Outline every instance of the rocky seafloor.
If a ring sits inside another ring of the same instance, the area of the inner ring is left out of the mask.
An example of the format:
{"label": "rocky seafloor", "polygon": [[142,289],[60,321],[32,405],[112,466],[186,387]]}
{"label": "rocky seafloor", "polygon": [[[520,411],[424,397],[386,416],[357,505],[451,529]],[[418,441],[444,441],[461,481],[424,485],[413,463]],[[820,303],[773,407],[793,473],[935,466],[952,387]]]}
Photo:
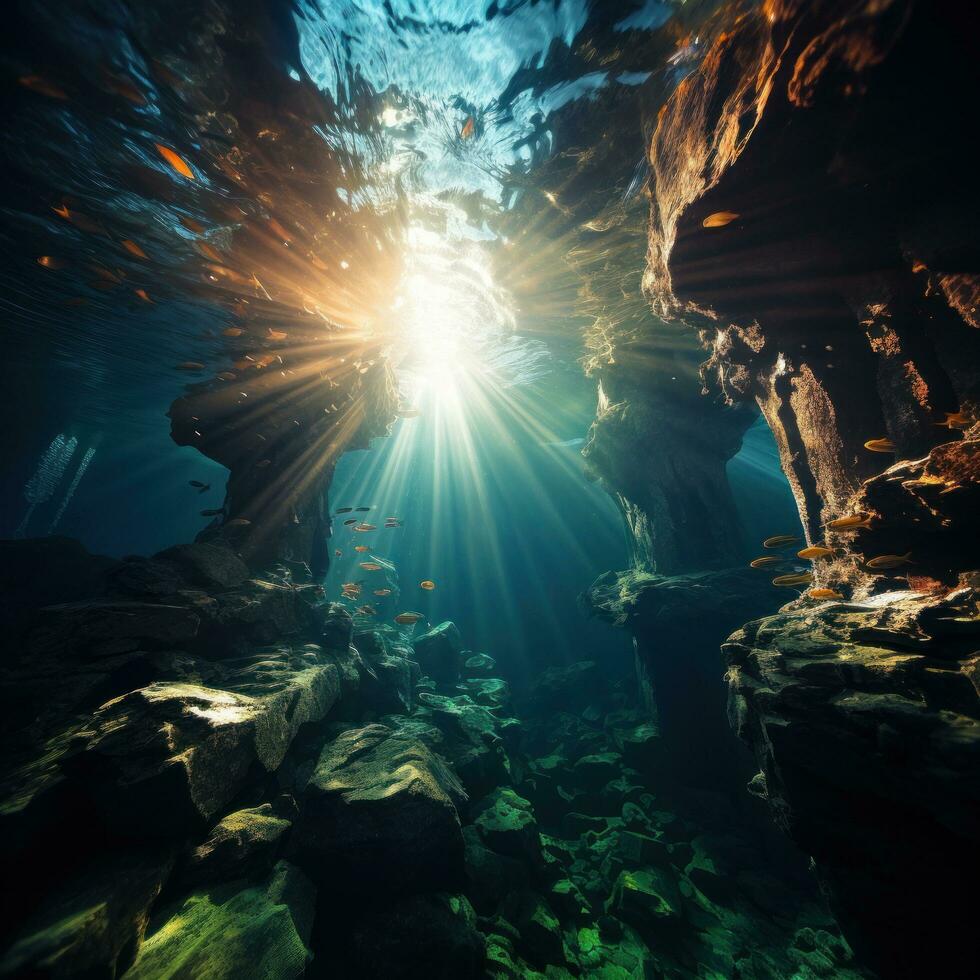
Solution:
{"label": "rocky seafloor", "polygon": [[[449,621],[411,639],[390,627],[355,628],[347,609],[324,598],[299,563],[281,563],[253,577],[227,542],[184,545],[149,559],[110,560],[90,555],[74,541],[56,538],[4,543],[5,627],[18,652],[4,664],[4,741],[19,748],[4,773],[5,953],[0,965],[3,976],[200,977],[510,977],[859,976],[845,942],[801,866],[788,876],[778,842],[723,792],[686,792],[664,768],[663,739],[655,717],[639,703],[632,678],[611,677],[594,661],[549,668],[517,702],[489,654],[470,651]],[[47,594],[28,593],[23,584],[43,568]]]}

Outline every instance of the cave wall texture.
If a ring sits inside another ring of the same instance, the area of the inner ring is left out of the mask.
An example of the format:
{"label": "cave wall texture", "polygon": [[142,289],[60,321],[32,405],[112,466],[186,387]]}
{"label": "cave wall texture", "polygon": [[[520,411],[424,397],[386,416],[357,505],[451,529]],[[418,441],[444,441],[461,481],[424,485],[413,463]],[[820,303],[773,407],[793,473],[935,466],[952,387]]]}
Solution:
{"label": "cave wall texture", "polygon": [[[719,414],[717,392],[734,406],[756,403],[775,435],[784,471],[795,496],[809,544],[829,544],[835,555],[814,564],[814,587],[829,589],[830,602],[802,598],[737,630],[726,645],[730,721],[759,764],[749,788],[809,855],[849,941],[882,976],[929,976],[941,961],[946,975],[967,975],[972,957],[969,903],[955,900],[953,880],[972,881],[978,869],[977,558],[980,394],[978,199],[968,128],[977,89],[975,63],[955,39],[968,32],[962,4],[860,1],[768,2],[742,10],[717,33],[701,63],[660,110],[649,140],[651,207],[644,289],[658,318],[695,336],[706,353],[702,366],[711,439],[691,448],[706,475],[701,490],[722,515],[728,505],[717,462],[736,450],[740,431]],[[698,643],[688,624],[738,601],[737,573],[719,572],[699,590],[680,589],[684,547],[663,546],[646,528],[669,514],[658,487],[663,436],[641,370],[630,386],[605,379],[589,457],[611,489],[629,498],[625,510],[637,540],[635,568],[601,578],[582,599],[594,613],[634,631],[642,675],[675,687],[679,660],[695,661],[710,679],[710,635]],[[732,564],[730,543],[706,535],[692,544],[692,567]],[[867,565],[876,556],[909,554],[911,563],[884,570]],[[757,609],[742,595],[742,622],[776,607],[757,594]],[[856,530],[836,531],[824,525],[847,514],[867,518]],[[661,415],[685,417],[687,394],[657,407]],[[888,453],[870,451],[864,443],[884,439]]]}

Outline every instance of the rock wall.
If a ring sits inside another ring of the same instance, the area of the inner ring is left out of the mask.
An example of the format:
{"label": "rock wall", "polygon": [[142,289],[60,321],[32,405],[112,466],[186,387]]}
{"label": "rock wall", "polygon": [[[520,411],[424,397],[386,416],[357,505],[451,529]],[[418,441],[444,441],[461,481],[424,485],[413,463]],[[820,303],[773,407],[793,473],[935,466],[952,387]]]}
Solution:
{"label": "rock wall", "polygon": [[[703,376],[734,401],[755,400],[772,429],[811,544],[827,544],[833,553],[814,563],[814,586],[828,590],[829,604],[803,599],[735,634],[727,647],[732,721],[761,764],[752,790],[767,799],[777,820],[812,857],[847,936],[868,964],[885,976],[968,975],[971,957],[963,903],[934,901],[949,890],[954,867],[975,875],[977,702],[974,682],[977,455],[977,421],[980,342],[974,309],[980,264],[975,246],[978,197],[964,130],[975,90],[969,56],[956,50],[965,12],[956,4],[844,2],[771,2],[740,11],[712,40],[702,62],[664,106],[651,140],[652,200],[646,291],[659,315],[693,326],[708,353]],[[849,514],[858,526],[837,530],[824,525]]]}

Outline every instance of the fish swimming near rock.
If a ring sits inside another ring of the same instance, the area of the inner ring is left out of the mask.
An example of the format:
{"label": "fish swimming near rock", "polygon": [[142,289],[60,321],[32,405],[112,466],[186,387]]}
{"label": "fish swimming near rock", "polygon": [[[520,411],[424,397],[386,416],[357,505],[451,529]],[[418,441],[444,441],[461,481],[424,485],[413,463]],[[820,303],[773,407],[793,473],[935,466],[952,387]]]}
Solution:
{"label": "fish swimming near rock", "polygon": [[811,589],[807,594],[808,598],[819,599],[845,599],[844,595],[834,589],[828,588]]}
{"label": "fish swimming near rock", "polygon": [[809,560],[814,560],[822,558],[832,557],[835,553],[834,549],[821,546],[813,546],[800,550],[797,554],[798,558]]}
{"label": "fish swimming near rock", "polygon": [[718,228],[726,226],[740,217],[738,213],[727,211],[719,211],[707,216],[702,222],[703,228]]}
{"label": "fish swimming near rock", "polygon": [[404,612],[395,616],[393,620],[396,623],[400,625],[412,625],[424,619],[423,614],[415,612]]}
{"label": "fish swimming near rock", "polygon": [[473,117],[469,116],[465,121],[460,133],[460,137],[465,140],[470,138],[474,135],[475,129],[475,125]]}
{"label": "fish swimming near rock", "polygon": [[763,543],[763,547],[771,549],[776,549],[785,547],[800,542],[799,537],[792,535],[777,535],[765,539]]}
{"label": "fish swimming near rock", "polygon": [[823,526],[830,530],[853,530],[870,527],[871,516],[863,513],[861,514],[844,516],[833,520]]}
{"label": "fish swimming near rock", "polygon": [[760,569],[780,564],[786,559],[778,556],[762,556],[751,561],[749,564],[750,568]]}
{"label": "fish swimming near rock", "polygon": [[206,484],[200,481],[195,480],[188,481],[190,486],[198,489],[199,493],[203,493],[211,489],[210,484]]}
{"label": "fish swimming near rock", "polygon": [[942,422],[934,423],[935,425],[953,430],[964,429],[970,428],[976,420],[972,418],[964,411],[960,411],[953,413],[945,412],[946,419]]}
{"label": "fish swimming near rock", "polygon": [[424,580],[419,583],[420,588],[427,591],[431,591],[435,589],[436,585],[434,581],[430,580]]}
{"label": "fish swimming near rock", "polygon": [[243,518],[236,518],[229,521],[224,525],[227,527],[241,527],[250,526],[252,522],[250,520]]}
{"label": "fish swimming near rock", "polygon": [[811,584],[814,576],[810,573],[795,573],[776,577],[772,581],[772,585],[779,587],[797,587]]}
{"label": "fish swimming near rock", "polygon": [[353,525],[358,523],[358,519],[354,518],[343,521],[344,526],[348,526]]}
{"label": "fish swimming near rock", "polygon": [[864,443],[864,448],[872,452],[885,453],[895,453],[895,446],[893,441],[887,438],[879,438],[870,440]]}
{"label": "fish swimming near rock", "polygon": [[365,616],[373,616],[377,614],[377,610],[372,606],[368,604],[364,604],[366,605],[359,606],[356,611],[358,613]]}
{"label": "fish swimming near rock", "polygon": [[912,551],[902,555],[884,555],[876,557],[866,562],[866,567],[875,570],[888,570],[897,568],[906,565],[915,564],[911,560]]}

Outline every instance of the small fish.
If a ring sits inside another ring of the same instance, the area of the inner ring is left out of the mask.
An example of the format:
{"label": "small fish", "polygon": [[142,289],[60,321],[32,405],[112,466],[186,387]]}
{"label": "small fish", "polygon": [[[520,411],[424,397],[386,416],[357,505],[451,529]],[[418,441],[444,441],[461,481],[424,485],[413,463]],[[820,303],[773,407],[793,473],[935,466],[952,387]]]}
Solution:
{"label": "small fish", "polygon": [[878,570],[887,570],[897,568],[903,565],[909,565],[914,563],[910,560],[912,552],[909,552],[902,556],[896,555],[883,555],[872,559],[866,563],[867,568]]}
{"label": "small fish", "polygon": [[754,559],[749,563],[750,567],[758,569],[780,564],[785,560],[781,557],[777,556],[765,556]]}
{"label": "small fish", "polygon": [[417,623],[425,618],[421,613],[413,612],[404,612],[394,617],[394,622],[401,625],[411,625]]}
{"label": "small fish", "polygon": [[339,558],[343,556],[343,553],[341,549],[335,549],[334,554],[336,558]]}
{"label": "small fish", "polygon": [[267,339],[276,341],[285,340],[288,335],[286,331],[277,331],[270,328],[267,334]]}
{"label": "small fish", "polygon": [[974,420],[963,411],[953,413],[945,412],[946,417],[943,422],[935,423],[935,425],[953,430],[970,428],[974,424]]}
{"label": "small fish", "polygon": [[361,523],[355,525],[354,530],[358,532],[365,532],[372,531],[376,529],[375,525]]}
{"label": "small fish", "polygon": [[811,573],[795,573],[776,577],[772,581],[773,585],[779,587],[795,587],[803,585],[808,585],[812,583],[813,577]]}
{"label": "small fish", "polygon": [[244,332],[242,328],[238,327],[229,327],[222,330],[222,335],[228,337],[237,337],[241,336]]}
{"label": "small fish", "polygon": [[369,506],[360,506],[355,508],[356,512],[367,512],[373,508]]}
{"label": "small fish", "polygon": [[809,598],[818,599],[845,599],[844,595],[834,589],[826,588],[811,589],[807,594]]}
{"label": "small fish", "polygon": [[179,219],[181,224],[188,230],[195,234],[204,234],[206,229],[202,224],[191,218],[186,216],[180,216]]}
{"label": "small fish", "polygon": [[217,516],[223,513],[223,508],[218,508],[216,509],[208,509],[200,511],[200,515],[206,517],[210,517]]}
{"label": "small fish", "polygon": [[703,220],[702,224],[704,228],[717,228],[724,227],[741,216],[737,213],[729,211],[720,211],[711,214]]}
{"label": "small fish", "polygon": [[358,523],[358,519],[354,518],[343,521],[344,526],[349,526]]}
{"label": "small fish", "polygon": [[191,180],[195,179],[195,175],[187,162],[173,150],[157,142],[155,146],[158,152],[174,171]]}
{"label": "small fish", "polygon": [[366,616],[373,616],[377,614],[376,609],[372,606],[365,604],[366,605],[359,606],[356,610],[357,613]]}
{"label": "small fish", "polygon": [[152,305],[154,302],[149,296],[145,290],[141,288],[134,290],[135,295],[142,300],[147,303]]}
{"label": "small fish", "polygon": [[465,140],[470,138],[474,135],[475,129],[475,124],[471,115],[465,121],[460,134],[461,138]]}
{"label": "small fish", "polygon": [[866,514],[858,514],[841,517],[833,520],[823,526],[830,530],[852,530],[862,528],[868,528],[870,525],[871,517]]}
{"label": "small fish", "polygon": [[367,571],[377,571],[382,570],[383,566],[375,562],[361,562],[359,564],[361,568]]}
{"label": "small fish", "polygon": [[337,509],[336,514],[338,515],[352,512],[353,508],[349,507],[343,507]]}
{"label": "small fish", "polygon": [[884,438],[879,438],[868,441],[864,443],[864,448],[872,452],[885,453],[895,453],[895,445],[890,439]]}
{"label": "small fish", "polygon": [[148,257],[144,250],[135,242],[126,238],[119,243],[129,252],[136,257],[144,259],[148,259]]}
{"label": "small fish", "polygon": [[205,369],[205,365],[201,362],[189,361],[179,363],[174,367],[178,370],[187,371],[201,371]]}
{"label": "small fish", "polygon": [[66,264],[64,261],[54,257],[46,255],[42,255],[37,258],[37,263],[43,267],[52,270],[59,270],[65,268]]}
{"label": "small fish", "polygon": [[200,493],[205,492],[211,488],[210,484],[206,484],[200,481],[196,480],[190,480],[189,485],[193,487],[198,489]]}
{"label": "small fish", "polygon": [[207,258],[216,263],[221,264],[224,260],[221,254],[215,248],[205,241],[199,241],[195,243],[198,250]]}
{"label": "small fish", "polygon": [[803,549],[797,553],[797,557],[808,560],[813,560],[821,558],[829,557],[834,555],[834,549],[828,548],[821,546],[813,546]]}
{"label": "small fish", "polygon": [[356,552],[367,552],[371,549],[365,545],[358,545],[353,547]]}
{"label": "small fish", "polygon": [[57,85],[41,76],[35,75],[26,75],[20,77],[18,80],[21,85],[30,90],[48,97],[64,101],[68,100],[68,95]]}
{"label": "small fish", "polygon": [[915,274],[927,270],[927,266],[923,262],[919,260],[915,260],[912,264],[911,269],[912,273]]}
{"label": "small fish", "polygon": [[792,544],[798,543],[800,539],[796,536],[790,535],[775,535],[764,540],[763,545],[766,548],[773,549],[785,547]]}
{"label": "small fish", "polygon": [[132,80],[125,76],[119,76],[103,71],[103,77],[106,88],[110,91],[121,96],[136,105],[145,105],[147,101],[145,97]]}
{"label": "small fish", "polygon": [[234,372],[226,371],[225,372],[221,372],[216,375],[218,380],[227,381],[232,381],[236,380],[237,376]]}
{"label": "small fish", "polygon": [[392,594],[392,590],[387,588],[379,589],[373,591],[374,596],[384,597],[388,596]]}
{"label": "small fish", "polygon": [[251,521],[244,518],[236,518],[229,521],[224,525],[227,527],[242,527],[251,525]]}
{"label": "small fish", "polygon": [[434,581],[430,580],[424,580],[419,583],[420,588],[427,591],[431,591],[435,589],[436,585]]}

